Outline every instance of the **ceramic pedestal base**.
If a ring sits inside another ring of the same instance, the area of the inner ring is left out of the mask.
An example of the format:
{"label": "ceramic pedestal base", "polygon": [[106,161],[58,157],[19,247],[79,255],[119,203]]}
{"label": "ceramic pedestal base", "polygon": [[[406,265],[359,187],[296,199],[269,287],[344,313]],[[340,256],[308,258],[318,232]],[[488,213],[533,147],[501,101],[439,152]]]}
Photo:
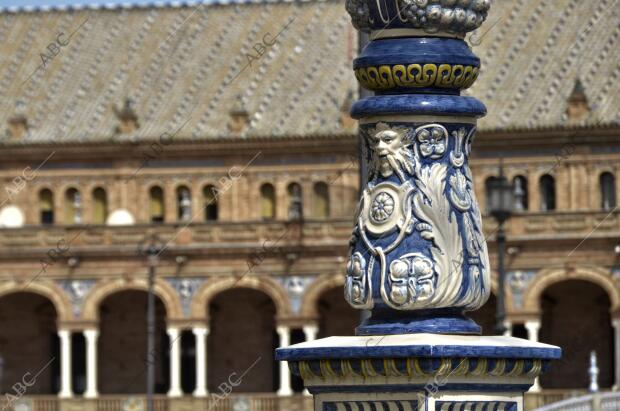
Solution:
{"label": "ceramic pedestal base", "polygon": [[454,411],[458,410],[487,411],[523,411],[523,395],[547,367],[550,360],[560,358],[561,351],[558,347],[510,337],[497,336],[485,337],[460,335],[407,334],[381,336],[332,337],[277,349],[276,359],[287,361],[293,373],[302,377],[305,385],[315,398],[315,411]]}

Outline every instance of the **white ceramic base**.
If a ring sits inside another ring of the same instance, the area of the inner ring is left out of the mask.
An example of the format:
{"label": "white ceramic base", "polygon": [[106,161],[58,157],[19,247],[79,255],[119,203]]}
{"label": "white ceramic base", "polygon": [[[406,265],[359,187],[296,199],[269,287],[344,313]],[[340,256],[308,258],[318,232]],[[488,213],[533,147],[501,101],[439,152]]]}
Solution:
{"label": "white ceramic base", "polygon": [[277,359],[288,361],[293,373],[300,375],[309,391],[315,396],[315,411],[398,411],[402,410],[453,411],[523,411],[523,393],[529,389],[550,360],[559,358],[562,352],[558,347],[505,336],[480,336],[425,334],[405,334],[407,335],[332,337],[299,344],[277,350]]}

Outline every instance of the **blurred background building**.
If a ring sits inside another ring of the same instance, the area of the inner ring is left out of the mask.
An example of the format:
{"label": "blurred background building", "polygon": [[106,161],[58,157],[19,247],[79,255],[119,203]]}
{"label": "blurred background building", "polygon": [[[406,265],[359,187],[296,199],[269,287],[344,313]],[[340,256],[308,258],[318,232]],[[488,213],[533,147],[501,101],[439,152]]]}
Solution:
{"label": "blurred background building", "polygon": [[[359,186],[357,127],[347,112],[359,94],[352,67],[359,41],[341,1],[296,1],[192,5],[153,3],[59,7],[0,6],[0,340],[0,385],[7,409],[21,407],[19,411],[95,410],[99,411],[138,410],[143,408],[147,363],[156,364],[156,411],[195,409],[234,410],[301,410],[312,405],[298,381],[273,360],[274,347],[330,335],[351,335],[361,315],[345,304],[342,294],[345,262]],[[620,383],[620,214],[617,210],[620,159],[620,12],[612,0],[497,0],[484,26],[468,39],[483,62],[478,80],[469,92],[484,101],[490,113],[480,123],[471,167],[483,213],[500,163],[514,190],[514,212],[506,226],[506,323],[512,335],[563,346],[563,357],[527,396],[530,408],[588,390],[589,353],[597,352],[602,390],[616,389]],[[164,245],[156,270],[156,351],[146,352],[147,260],[138,247],[149,234],[157,234]],[[494,295],[473,317],[492,335],[496,311]],[[493,264],[496,268],[496,223],[487,214],[484,223]],[[230,396],[225,383],[237,382]]]}

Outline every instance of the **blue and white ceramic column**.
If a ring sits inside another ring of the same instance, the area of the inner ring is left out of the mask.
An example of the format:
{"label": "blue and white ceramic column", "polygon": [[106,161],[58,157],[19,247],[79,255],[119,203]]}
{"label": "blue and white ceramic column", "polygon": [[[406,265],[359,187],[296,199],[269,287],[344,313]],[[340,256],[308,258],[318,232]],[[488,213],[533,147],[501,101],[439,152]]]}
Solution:
{"label": "blue and white ceramic column", "polygon": [[371,316],[356,329],[356,337],[333,337],[277,349],[277,359],[288,361],[293,373],[300,375],[315,398],[315,410],[523,410],[523,395],[552,359],[559,358],[560,348],[505,336],[480,337],[480,327],[464,313],[482,307],[491,291],[491,275],[486,244],[468,162],[478,119],[486,114],[486,108],[478,99],[459,95],[461,91],[475,83],[481,63],[464,40],[466,33],[479,27],[486,18],[490,0],[347,0],[346,7],[356,28],[370,33],[371,41],[354,62],[355,75],[362,85],[376,94],[356,102],[351,114],[359,120],[368,175],[356,215],[345,282],[345,298],[353,307],[371,311]]}

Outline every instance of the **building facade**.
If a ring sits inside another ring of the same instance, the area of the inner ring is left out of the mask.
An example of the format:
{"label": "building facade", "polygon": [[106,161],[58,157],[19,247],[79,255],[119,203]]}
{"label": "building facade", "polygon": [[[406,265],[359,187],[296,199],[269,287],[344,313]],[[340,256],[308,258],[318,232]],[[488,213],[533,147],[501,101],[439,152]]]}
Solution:
{"label": "building facade", "polygon": [[[273,348],[323,336],[352,334],[361,314],[344,303],[342,291],[348,243],[359,193],[358,130],[347,112],[358,91],[350,68],[358,43],[341,1],[243,4],[163,5],[56,10],[4,9],[0,15],[0,103],[2,204],[0,208],[0,383],[8,408],[117,410],[143,407],[147,363],[156,364],[157,408],[254,409],[300,409],[309,402],[299,382],[273,360]],[[612,389],[620,384],[620,230],[617,206],[620,163],[618,13],[607,0],[588,3],[566,0],[551,2],[505,0],[496,3],[485,27],[468,38],[483,62],[478,81],[468,92],[484,101],[489,110],[474,143],[471,167],[477,196],[484,212],[486,189],[502,165],[515,190],[515,214],[507,223],[507,322],[513,335],[562,346],[565,354],[528,397],[532,407],[588,388],[588,357],[593,349],[599,358],[601,388]],[[155,353],[146,351],[147,261],[139,247],[150,234],[156,234],[165,246],[156,269],[157,340]],[[493,333],[495,297],[473,316],[489,335]],[[484,216],[484,226],[493,268],[496,256],[494,219]]]}

